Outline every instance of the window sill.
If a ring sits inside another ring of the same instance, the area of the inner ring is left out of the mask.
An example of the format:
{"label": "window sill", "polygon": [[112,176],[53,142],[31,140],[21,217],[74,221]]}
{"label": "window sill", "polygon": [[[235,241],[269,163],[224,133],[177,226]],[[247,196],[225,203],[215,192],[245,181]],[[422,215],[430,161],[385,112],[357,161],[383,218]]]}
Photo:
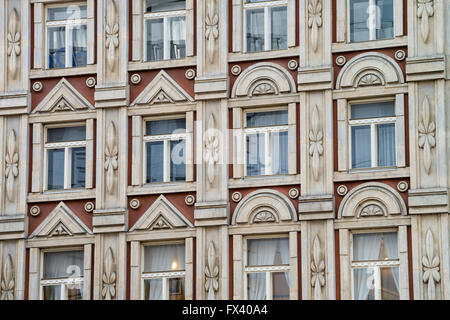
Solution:
{"label": "window sill", "polygon": [[127,195],[130,196],[144,195],[153,194],[174,193],[185,192],[196,192],[196,182],[169,182],[166,183],[145,184],[141,186],[128,186],[127,191]]}
{"label": "window sill", "polygon": [[404,168],[396,168],[382,169],[376,168],[363,171],[334,172],[334,182],[355,181],[370,180],[381,179],[404,178],[410,178],[410,167]]}
{"label": "window sill", "polygon": [[229,179],[229,189],[256,187],[276,186],[285,185],[300,185],[300,174],[295,175],[282,175],[264,176],[246,177],[243,179]]}
{"label": "window sill", "polygon": [[228,54],[228,62],[236,62],[252,60],[273,59],[278,58],[295,57],[299,57],[300,47],[291,47],[287,49],[256,52],[251,52],[247,53],[241,52],[234,52]]}
{"label": "window sill", "polygon": [[162,60],[145,62],[137,61],[133,61],[128,63],[128,71],[140,71],[152,69],[160,69],[178,67],[196,66],[197,61],[195,56],[187,57],[183,59],[178,59]]}
{"label": "window sill", "polygon": [[27,202],[31,203],[38,202],[60,201],[73,200],[95,199],[96,195],[95,189],[90,189],[88,190],[84,189],[78,190],[71,190],[49,191],[45,191],[42,193],[30,193],[27,198]]}
{"label": "window sill", "polygon": [[82,75],[97,74],[97,65],[89,65],[85,67],[62,68],[60,69],[32,69],[30,72],[30,79],[35,79],[51,77],[62,77],[69,76]]}
{"label": "window sill", "polygon": [[332,43],[332,52],[335,53],[343,52],[367,50],[388,48],[391,47],[399,47],[408,45],[408,40],[407,36],[397,37],[392,39],[376,40],[358,42],[348,43]]}

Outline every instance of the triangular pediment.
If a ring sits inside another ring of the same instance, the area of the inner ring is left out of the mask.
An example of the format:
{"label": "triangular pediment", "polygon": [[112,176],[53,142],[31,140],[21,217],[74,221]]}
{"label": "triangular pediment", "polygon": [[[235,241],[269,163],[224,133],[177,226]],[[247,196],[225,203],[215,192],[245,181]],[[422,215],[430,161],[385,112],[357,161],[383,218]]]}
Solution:
{"label": "triangular pediment", "polygon": [[87,111],[95,109],[93,105],[80,93],[63,77],[58,83],[39,104],[33,111],[32,113],[49,113],[71,111]]}
{"label": "triangular pediment", "polygon": [[30,238],[37,237],[52,237],[71,236],[87,234],[92,234],[92,231],[86,225],[64,202],[60,202],[56,208],[48,215],[35,231],[31,234]]}
{"label": "triangular pediment", "polygon": [[161,195],[147,210],[143,215],[129,231],[146,230],[175,229],[176,228],[186,228],[193,227],[193,224],[171,203],[168,199]]}
{"label": "triangular pediment", "polygon": [[194,101],[192,97],[171,77],[162,69],[158,74],[147,86],[135,100],[130,106],[141,105],[145,105],[164,104],[173,103],[192,102]]}

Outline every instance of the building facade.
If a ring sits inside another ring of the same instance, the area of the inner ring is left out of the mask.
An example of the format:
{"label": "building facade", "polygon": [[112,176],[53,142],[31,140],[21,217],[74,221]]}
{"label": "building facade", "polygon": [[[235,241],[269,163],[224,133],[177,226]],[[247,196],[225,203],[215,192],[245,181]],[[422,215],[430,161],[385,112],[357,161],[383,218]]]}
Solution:
{"label": "building facade", "polygon": [[450,160],[450,81],[449,77],[450,31],[450,0],[0,0],[0,128],[0,299],[209,299],[379,299],[450,299],[449,212]]}

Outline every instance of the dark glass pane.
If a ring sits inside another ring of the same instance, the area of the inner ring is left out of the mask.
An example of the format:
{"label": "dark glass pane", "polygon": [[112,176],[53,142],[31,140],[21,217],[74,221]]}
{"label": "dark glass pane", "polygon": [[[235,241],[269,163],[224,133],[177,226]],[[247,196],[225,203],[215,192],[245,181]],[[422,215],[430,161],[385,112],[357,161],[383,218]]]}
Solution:
{"label": "dark glass pane", "polygon": [[48,190],[64,189],[64,167],[65,149],[49,149],[48,152]]}
{"label": "dark glass pane", "polygon": [[186,8],[186,1],[174,0],[147,0],[146,3],[146,11],[149,12],[159,12],[175,10],[185,10]]}
{"label": "dark glass pane", "polygon": [[368,24],[370,23],[369,18],[369,0],[350,0],[350,38],[351,42],[365,41],[370,40],[370,32]]}
{"label": "dark glass pane", "polygon": [[377,39],[384,39],[393,38],[394,21],[393,14],[393,0],[377,0],[377,30],[376,28]]}
{"label": "dark glass pane", "polygon": [[287,49],[287,7],[277,7],[271,9],[271,24],[272,22],[271,29],[271,50]]}
{"label": "dark glass pane", "polygon": [[377,125],[377,131],[378,153],[378,167],[388,167],[395,166],[396,162],[395,135],[395,123],[390,123],[388,124],[381,124]]}
{"label": "dark glass pane", "polygon": [[185,298],[184,285],[184,278],[170,278],[169,280],[168,278],[169,294],[169,300],[184,300]]}
{"label": "dark glass pane", "polygon": [[78,127],[74,127],[52,128],[47,129],[47,142],[51,143],[56,142],[80,141],[86,140],[86,126],[79,126]]}
{"label": "dark glass pane", "polygon": [[275,272],[277,273],[272,273],[273,285],[273,300],[289,300],[289,292],[290,294],[289,285],[289,273],[287,272]]}
{"label": "dark glass pane", "polygon": [[177,133],[181,133],[185,132],[186,126],[186,118],[180,119],[162,120],[154,121],[150,121],[146,122],[146,135],[161,135]]}
{"label": "dark glass pane", "polygon": [[264,127],[268,126],[287,125],[288,123],[288,110],[282,110],[280,111],[251,113],[247,113],[246,117],[247,121],[247,127]]}
{"label": "dark glass pane", "polygon": [[399,300],[399,267],[391,267],[389,268],[380,268],[381,278],[381,300]]}
{"label": "dark glass pane", "polygon": [[180,17],[174,17],[169,19],[170,31],[170,59],[178,59],[185,58],[186,54],[186,48],[185,44],[186,34],[185,17],[184,16]]}
{"label": "dark glass pane", "polygon": [[146,183],[158,182],[162,182],[164,175],[164,168],[163,164],[164,158],[164,142],[146,142],[147,162]]}
{"label": "dark glass pane", "polygon": [[84,251],[63,251],[61,252],[44,252],[44,279],[53,279],[73,277],[76,278],[83,276],[84,262]]}
{"label": "dark glass pane", "polygon": [[61,285],[55,285],[51,286],[44,286],[43,289],[43,300],[61,300]]}
{"label": "dark glass pane", "polygon": [[170,181],[182,181],[186,180],[185,159],[185,152],[186,144],[184,139],[179,141],[170,141],[170,157],[171,155],[170,164]]}
{"label": "dark glass pane", "polygon": [[65,68],[66,64],[65,59],[66,50],[65,45],[65,39],[66,35],[65,31],[65,27],[48,27],[48,65],[49,69],[56,68]]}
{"label": "dark glass pane", "polygon": [[352,168],[369,168],[372,166],[371,159],[371,131],[370,126],[355,126],[351,127],[352,147]]}
{"label": "dark glass pane", "polygon": [[152,19],[146,21],[146,25],[147,41],[146,46],[147,53],[146,60],[151,61],[164,60],[164,41],[163,43],[164,35],[163,19]]}
{"label": "dark glass pane", "polygon": [[76,67],[87,66],[87,28],[86,24],[81,26],[77,26],[72,29],[72,66]]}
{"label": "dark glass pane", "polygon": [[87,18],[87,6],[85,5],[71,5],[67,7],[49,8],[48,11],[48,18],[46,18],[50,21],[61,20],[78,19],[82,19]]}
{"label": "dark glass pane", "polygon": [[86,158],[86,150],[84,146],[79,148],[71,148],[72,155],[71,186],[73,188],[85,188],[85,180]]}
{"label": "dark glass pane", "polygon": [[144,286],[145,300],[162,300],[163,296],[162,289],[162,283],[163,279],[147,279],[145,280],[144,281]]}
{"label": "dark glass pane", "polygon": [[265,47],[264,41],[264,9],[253,9],[251,10],[246,10],[246,25],[247,23],[246,30],[247,52],[251,52],[264,51]]}
{"label": "dark glass pane", "polygon": [[275,132],[271,134],[272,138],[271,152],[272,160],[272,174],[288,174],[288,132]]}
{"label": "dark glass pane", "polygon": [[394,101],[390,101],[386,102],[379,102],[363,104],[353,104],[351,107],[351,119],[362,119],[382,117],[391,117],[395,116],[395,105]]}
{"label": "dark glass pane", "polygon": [[82,300],[83,298],[82,294],[83,290],[83,286],[82,284],[78,284],[76,285],[67,285],[67,300]]}
{"label": "dark glass pane", "polygon": [[246,138],[247,148],[247,176],[257,176],[265,174],[265,134],[248,134]]}

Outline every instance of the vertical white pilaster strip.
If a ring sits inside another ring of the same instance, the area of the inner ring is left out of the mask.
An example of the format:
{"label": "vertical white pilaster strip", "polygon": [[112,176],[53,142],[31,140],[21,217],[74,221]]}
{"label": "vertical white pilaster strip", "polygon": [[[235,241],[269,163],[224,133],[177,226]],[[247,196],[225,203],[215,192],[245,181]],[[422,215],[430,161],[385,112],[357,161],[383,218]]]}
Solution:
{"label": "vertical white pilaster strip", "polygon": [[40,252],[39,248],[31,248],[30,251],[30,257],[29,276],[29,300],[39,300],[39,291],[40,283],[39,285],[40,271]]}
{"label": "vertical white pilaster strip", "polygon": [[43,135],[43,125],[40,123],[33,123],[33,162],[32,169],[33,167],[32,176],[32,192],[42,192],[43,188],[43,181],[42,181],[44,166],[42,159],[43,159],[43,146],[44,142]]}
{"label": "vertical white pilaster strip", "polygon": [[409,271],[408,264],[409,266],[408,255],[408,243],[407,230],[407,226],[399,226],[398,233],[398,245],[400,265],[399,270],[400,280],[399,278],[400,292],[400,300],[409,300]]}
{"label": "vertical white pilaster strip", "polygon": [[143,141],[142,116],[133,116],[132,119],[132,178],[132,185],[137,186],[143,184],[144,181],[142,175],[142,166],[146,164],[144,164],[144,158],[142,153],[143,145]]}
{"label": "vertical white pilaster strip", "polygon": [[288,174],[297,174],[297,150],[296,119],[297,119],[296,114],[296,103],[290,103],[288,107],[288,127],[289,125],[288,134]]}
{"label": "vertical white pilaster strip", "polygon": [[45,22],[44,5],[43,3],[34,3],[34,62],[34,68],[38,69],[45,68],[44,63],[44,58],[43,60],[44,54],[45,43],[44,26]]}
{"label": "vertical white pilaster strip", "polygon": [[88,21],[87,26],[87,65],[91,65],[95,63],[95,52],[96,48],[95,43],[95,1],[93,0],[87,0],[87,17]]}
{"label": "vertical white pilaster strip", "polygon": [[92,256],[92,244],[87,244],[85,245],[84,246],[84,274],[83,279],[84,277],[83,294],[83,300],[90,300],[91,298],[91,289],[92,267],[92,263],[93,265]]}
{"label": "vertical white pilaster strip", "polygon": [[142,56],[143,52],[143,44],[145,40],[143,37],[144,23],[143,14],[144,10],[143,6],[143,0],[133,0],[132,3],[132,49],[131,47],[132,52],[130,53],[133,61],[142,61],[144,57]]}
{"label": "vertical white pilaster strip", "polygon": [[193,284],[194,276],[193,272],[194,268],[193,269],[194,249],[194,243],[193,238],[186,238],[185,243],[185,296],[186,300],[193,300]]}
{"label": "vertical white pilaster strip", "polygon": [[94,156],[94,119],[87,119],[86,122],[86,179],[85,184],[87,190],[93,188],[94,170],[95,161]]}
{"label": "vertical white pilaster strip", "polygon": [[289,249],[290,269],[289,276],[290,282],[289,286],[290,290],[290,300],[298,300],[298,247],[297,249],[298,244],[297,237],[298,233],[295,231],[289,233]]}
{"label": "vertical white pilaster strip", "polygon": [[141,247],[139,241],[131,241],[130,260],[130,300],[142,300],[141,293],[141,272],[140,267],[142,262],[141,259]]}
{"label": "vertical white pilaster strip", "polygon": [[186,181],[189,182],[194,181],[194,125],[194,111],[190,111],[186,113],[186,129],[187,137],[185,146],[186,168]]}

